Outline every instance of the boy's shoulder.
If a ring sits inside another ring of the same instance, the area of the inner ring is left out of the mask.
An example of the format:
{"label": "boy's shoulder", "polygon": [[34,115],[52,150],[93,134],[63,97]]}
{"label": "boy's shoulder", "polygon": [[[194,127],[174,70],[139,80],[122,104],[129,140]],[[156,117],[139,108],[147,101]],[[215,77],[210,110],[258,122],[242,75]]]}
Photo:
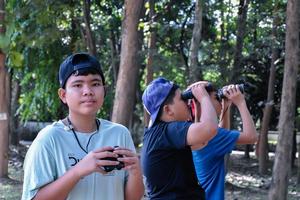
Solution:
{"label": "boy's shoulder", "polygon": [[126,131],[129,131],[128,128],[121,124],[114,122],[104,119],[100,118],[102,119],[97,119],[100,121],[100,125],[102,128],[103,129],[108,129],[115,128]]}
{"label": "boy's shoulder", "polygon": [[162,121],[157,121],[159,122],[155,123],[152,127],[148,128],[148,130],[160,128],[165,127],[177,128],[189,126],[193,123],[192,122],[186,121],[172,121],[168,122]]}
{"label": "boy's shoulder", "polygon": [[64,132],[68,131],[66,129],[67,127],[63,124],[61,120],[57,121],[56,121],[51,124],[46,126],[42,129],[39,132],[36,138],[37,139],[52,137],[58,133],[56,132]]}

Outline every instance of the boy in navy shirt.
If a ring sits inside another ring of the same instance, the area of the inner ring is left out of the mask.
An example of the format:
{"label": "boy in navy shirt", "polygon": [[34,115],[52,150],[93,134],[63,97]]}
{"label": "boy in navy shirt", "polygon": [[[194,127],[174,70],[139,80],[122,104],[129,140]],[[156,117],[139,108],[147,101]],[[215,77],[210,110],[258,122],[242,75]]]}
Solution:
{"label": "boy in navy shirt", "polygon": [[195,83],[191,87],[191,91],[200,104],[203,109],[203,114],[201,117],[201,122],[194,123],[188,122],[191,118],[191,114],[187,102],[181,98],[181,92],[176,84],[164,78],[160,77],[151,82],[147,87],[143,94],[143,103],[145,108],[150,115],[150,122],[144,133],[143,146],[141,154],[142,166],[142,170],[146,180],[147,194],[150,199],[155,199],[198,200],[205,199],[204,191],[198,183],[193,164],[191,149],[199,149],[208,142],[211,138],[215,136],[217,129],[217,115],[205,87],[208,83],[203,81]]}

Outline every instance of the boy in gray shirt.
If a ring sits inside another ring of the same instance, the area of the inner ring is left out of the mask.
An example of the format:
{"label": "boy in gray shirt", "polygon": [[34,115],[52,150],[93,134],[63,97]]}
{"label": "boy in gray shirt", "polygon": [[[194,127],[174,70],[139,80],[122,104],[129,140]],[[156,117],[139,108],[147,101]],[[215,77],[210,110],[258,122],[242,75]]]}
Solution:
{"label": "boy in gray shirt", "polygon": [[26,156],[24,167],[24,180],[22,200],[37,199],[76,199],[81,200],[86,199],[90,200],[97,199],[115,200],[132,199],[140,200],[144,192],[140,165],[131,136],[127,128],[121,125],[102,119],[97,119],[96,115],[98,111],[103,105],[105,93],[105,82],[102,70],[97,59],[90,55],[85,53],[77,53],[66,58],[60,66],[59,75],[60,89],[59,87],[58,94],[62,102],[67,105],[69,113],[65,119],[57,121],[41,130],[29,149]]}

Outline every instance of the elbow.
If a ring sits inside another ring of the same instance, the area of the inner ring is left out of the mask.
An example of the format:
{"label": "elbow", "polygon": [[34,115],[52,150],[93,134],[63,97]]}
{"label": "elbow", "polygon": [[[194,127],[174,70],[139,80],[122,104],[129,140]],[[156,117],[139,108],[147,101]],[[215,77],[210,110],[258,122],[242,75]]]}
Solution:
{"label": "elbow", "polygon": [[257,143],[258,139],[258,135],[256,131],[253,135],[252,140],[253,145],[254,144]]}
{"label": "elbow", "polygon": [[248,135],[248,142],[246,143],[251,144],[255,144],[258,140],[258,135],[256,131]]}

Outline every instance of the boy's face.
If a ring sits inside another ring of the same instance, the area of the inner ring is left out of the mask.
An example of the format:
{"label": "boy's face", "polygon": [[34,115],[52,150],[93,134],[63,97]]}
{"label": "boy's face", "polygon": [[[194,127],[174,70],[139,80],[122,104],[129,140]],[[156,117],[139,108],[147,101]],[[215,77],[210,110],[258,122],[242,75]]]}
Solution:
{"label": "boy's face", "polygon": [[175,93],[175,95],[173,99],[173,103],[168,105],[171,110],[173,113],[174,121],[186,121],[191,119],[191,114],[190,109],[189,109],[186,101],[182,100],[181,96],[181,92],[178,88]]}
{"label": "boy's face", "polygon": [[97,74],[90,74],[85,76],[79,75],[80,76],[71,75],[66,82],[65,89],[61,88],[58,91],[60,99],[66,104],[68,105],[70,114],[85,115],[91,115],[95,116],[98,110],[102,107],[104,99],[104,93],[105,95],[104,87],[102,81],[101,76]]}

